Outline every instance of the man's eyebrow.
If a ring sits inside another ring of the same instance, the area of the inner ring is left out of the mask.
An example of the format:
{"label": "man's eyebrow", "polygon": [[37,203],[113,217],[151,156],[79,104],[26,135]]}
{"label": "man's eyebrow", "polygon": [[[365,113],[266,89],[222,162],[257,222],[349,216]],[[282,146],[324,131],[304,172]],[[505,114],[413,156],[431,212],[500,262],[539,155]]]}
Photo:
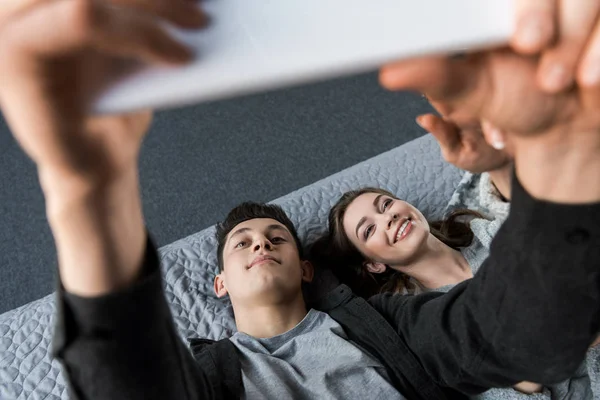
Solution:
{"label": "man's eyebrow", "polygon": [[277,230],[281,231],[285,233],[289,233],[289,231],[284,227],[280,225],[276,224],[272,224],[267,227],[267,231],[270,231]]}
{"label": "man's eyebrow", "polygon": [[[268,232],[275,230],[278,230],[289,234],[288,230],[282,226],[277,224],[272,224],[266,227]],[[233,233],[230,235],[228,240],[231,240],[236,236],[241,234],[252,230],[252,229],[248,227],[244,227],[237,230]]]}
{"label": "man's eyebrow", "polygon": [[229,240],[230,240],[235,236],[251,230],[250,228],[246,227],[245,227],[237,230],[229,236]]}
{"label": "man's eyebrow", "polygon": [[[358,236],[358,232],[361,226],[365,223],[366,219],[366,217],[362,217],[364,218],[361,218],[356,227],[355,232],[356,237],[360,240],[360,239]],[[378,209],[378,205],[379,201],[383,195],[384,194],[380,194],[374,199],[373,204],[376,209]]]}

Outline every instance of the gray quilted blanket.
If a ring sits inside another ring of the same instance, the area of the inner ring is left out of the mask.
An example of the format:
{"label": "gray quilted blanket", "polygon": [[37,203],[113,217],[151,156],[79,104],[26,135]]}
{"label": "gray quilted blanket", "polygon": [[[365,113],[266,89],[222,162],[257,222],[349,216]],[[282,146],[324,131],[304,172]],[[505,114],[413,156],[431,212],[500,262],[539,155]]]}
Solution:
{"label": "gray quilted blanket", "polygon": [[[430,137],[424,137],[352,167],[274,201],[285,209],[299,228],[299,235],[307,244],[324,231],[328,210],[342,193],[350,189],[365,186],[385,187],[419,208],[429,218],[440,217],[461,175],[459,171],[445,164],[441,159],[437,145]],[[212,290],[212,282],[217,270],[215,250],[214,228],[211,227],[160,249],[167,299],[171,307],[176,325],[182,337],[206,337],[214,339],[222,338],[230,334],[234,327],[229,301],[217,299]],[[51,400],[67,398],[67,391],[57,362],[52,360],[49,354],[55,309],[53,296],[49,295],[12,311],[0,315],[0,399],[46,399]]]}

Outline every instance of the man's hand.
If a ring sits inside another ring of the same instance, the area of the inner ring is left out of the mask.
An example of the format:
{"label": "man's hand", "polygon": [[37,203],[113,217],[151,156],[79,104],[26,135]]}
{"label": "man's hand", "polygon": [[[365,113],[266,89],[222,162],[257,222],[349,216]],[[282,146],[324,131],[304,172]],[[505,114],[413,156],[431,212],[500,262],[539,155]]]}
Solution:
{"label": "man's hand", "polygon": [[513,49],[522,54],[543,54],[537,72],[537,79],[540,87],[549,92],[558,92],[569,88],[576,82],[582,87],[592,87],[600,85],[600,26],[598,18],[600,11],[600,2],[591,0],[514,0],[517,12],[516,25],[516,31],[511,42]]}
{"label": "man's hand", "polygon": [[[382,84],[391,90],[414,89],[426,94],[430,100],[443,104],[450,111],[444,116],[453,117],[454,111],[472,117],[480,116],[503,130],[520,133],[531,133],[540,132],[559,125],[571,131],[585,131],[588,127],[595,126],[600,118],[593,115],[600,105],[600,67],[600,2],[584,0],[514,0],[516,5],[516,31],[511,42],[512,48],[451,59],[435,57],[391,64],[382,69],[380,76]],[[576,77],[580,90],[571,90]]]}
{"label": "man's hand", "polygon": [[[427,114],[417,117],[418,124],[435,137],[440,147],[442,155],[446,161],[461,169],[474,173],[488,172],[492,183],[504,199],[511,199],[512,159],[506,149],[507,138],[505,134],[485,121],[481,123],[473,120],[452,120],[446,117],[441,117],[434,114]],[[433,103],[439,112],[443,114],[444,110],[441,105]]]}
{"label": "man's hand", "polygon": [[66,290],[82,296],[100,295],[127,286],[138,277],[146,243],[146,236],[138,184],[137,161],[141,140],[149,126],[152,114],[145,112],[119,116],[88,117],[88,107],[97,88],[125,59],[169,65],[184,63],[192,58],[191,51],[171,37],[163,25],[161,19],[186,28],[203,26],[207,18],[188,0],[27,0],[21,4],[14,0],[6,0],[0,4],[0,88],[0,106],[15,137],[37,166],[46,201],[46,210],[57,248],[61,280]]}
{"label": "man's hand", "polygon": [[435,57],[398,62],[384,67],[379,74],[382,85],[391,90],[415,90],[425,94],[431,101],[444,104],[446,111],[443,115],[454,120],[458,113],[461,118],[475,120],[486,120],[501,130],[522,135],[533,135],[554,130],[585,132],[596,128],[600,120],[600,115],[596,112],[600,103],[600,90],[574,90],[553,94],[547,93],[537,86],[535,74],[538,63],[536,57],[522,56],[508,49],[502,49],[470,55],[459,59]]}
{"label": "man's hand", "polygon": [[24,149],[40,168],[82,175],[89,179],[105,179],[124,168],[134,166],[143,132],[131,132],[132,126],[143,125],[148,115],[133,115],[122,117],[97,117],[91,120],[87,117],[88,107],[98,82],[103,82],[110,73],[125,58],[168,65],[185,62],[192,57],[190,51],[171,37],[156,17],[163,17],[182,27],[202,26],[206,19],[191,2],[183,0],[168,1],[116,0],[111,2],[100,0],[69,0],[43,1],[29,0],[17,7],[17,0],[8,0],[0,5],[0,59],[5,60],[0,65],[0,106],[13,133]]}
{"label": "man's hand", "polygon": [[[538,83],[538,70],[556,47],[547,48],[541,56],[524,55],[508,48],[478,53],[461,58],[430,57],[391,64],[381,69],[380,80],[384,86],[393,90],[413,89],[426,94],[431,101],[444,107],[444,116],[453,120],[460,118],[475,120],[485,120],[504,133],[510,133],[512,150],[514,154],[517,175],[530,194],[541,199],[559,202],[588,202],[600,200],[600,185],[592,184],[600,180],[596,173],[599,169],[600,139],[600,89],[595,86],[577,86],[561,92],[548,90]],[[579,16],[578,33],[589,46],[585,47],[584,56],[576,58],[583,66],[587,59],[597,53],[593,44],[597,41],[598,14],[594,13],[594,21],[590,24],[588,15],[571,14],[571,3],[564,2],[563,6],[556,8],[560,20]],[[556,43],[570,43],[569,38],[560,36]],[[555,30],[566,36],[565,31]],[[525,4],[529,0],[518,0]]]}

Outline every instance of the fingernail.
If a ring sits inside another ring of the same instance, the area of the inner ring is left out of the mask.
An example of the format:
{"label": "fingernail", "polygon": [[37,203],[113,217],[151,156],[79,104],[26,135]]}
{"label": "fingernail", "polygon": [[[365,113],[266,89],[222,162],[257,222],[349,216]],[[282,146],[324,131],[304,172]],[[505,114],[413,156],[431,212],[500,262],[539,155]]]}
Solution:
{"label": "fingernail", "polygon": [[500,130],[496,128],[492,128],[490,132],[491,142],[492,147],[497,150],[502,150],[506,147],[505,146],[504,138]]}
{"label": "fingernail", "polygon": [[597,86],[600,82],[600,62],[588,62],[586,68],[585,66],[581,78],[581,84],[585,86]]}
{"label": "fingernail", "polygon": [[531,16],[523,19],[519,26],[517,33],[517,37],[520,45],[529,49],[536,49],[541,47],[544,37],[543,26],[542,22],[540,18],[535,16]]}
{"label": "fingernail", "polygon": [[481,127],[487,140],[492,147],[497,150],[503,150],[505,147],[504,136],[501,130],[497,128],[491,123],[488,120],[484,119],[481,122]]}
{"label": "fingernail", "polygon": [[548,90],[557,91],[561,90],[568,86],[571,82],[571,78],[567,70],[564,65],[558,64],[554,64],[547,68],[544,74],[544,85]]}
{"label": "fingernail", "polygon": [[418,116],[416,119],[417,124],[422,128],[425,129],[423,125],[424,123],[424,116]]}

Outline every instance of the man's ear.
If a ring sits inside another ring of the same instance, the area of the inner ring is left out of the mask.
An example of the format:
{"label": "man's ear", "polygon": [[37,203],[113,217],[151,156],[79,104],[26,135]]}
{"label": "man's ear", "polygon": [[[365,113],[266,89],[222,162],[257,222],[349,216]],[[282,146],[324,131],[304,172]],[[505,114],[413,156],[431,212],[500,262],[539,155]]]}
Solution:
{"label": "man's ear", "polygon": [[221,298],[228,294],[228,292],[225,286],[225,282],[224,277],[221,275],[223,274],[219,274],[215,277],[214,282],[214,291],[218,298]]}
{"label": "man's ear", "polygon": [[376,262],[366,261],[362,265],[371,273],[380,274],[385,272],[387,268],[386,264]]}
{"label": "man's ear", "polygon": [[314,275],[314,268],[311,262],[306,260],[301,261],[302,277],[302,281],[308,283],[312,282]]}

